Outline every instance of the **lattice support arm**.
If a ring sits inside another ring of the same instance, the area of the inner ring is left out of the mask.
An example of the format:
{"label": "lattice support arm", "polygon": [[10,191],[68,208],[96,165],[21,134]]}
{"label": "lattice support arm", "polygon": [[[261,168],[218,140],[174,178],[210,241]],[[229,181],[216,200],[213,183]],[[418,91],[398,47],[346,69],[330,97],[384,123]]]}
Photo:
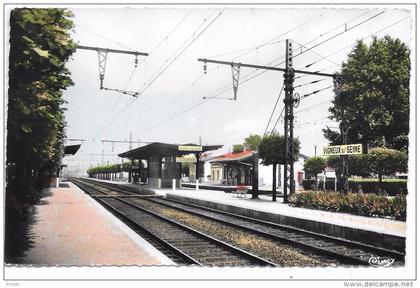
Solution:
{"label": "lattice support arm", "polygon": [[100,88],[101,89],[103,89],[103,84],[105,73],[106,67],[107,53],[109,52],[98,50],[98,56],[99,70]]}
{"label": "lattice support arm", "polygon": [[236,100],[237,98],[237,94],[239,82],[240,69],[240,65],[233,65],[232,63],[231,67],[232,69],[232,73],[233,87],[234,95],[233,100]]}

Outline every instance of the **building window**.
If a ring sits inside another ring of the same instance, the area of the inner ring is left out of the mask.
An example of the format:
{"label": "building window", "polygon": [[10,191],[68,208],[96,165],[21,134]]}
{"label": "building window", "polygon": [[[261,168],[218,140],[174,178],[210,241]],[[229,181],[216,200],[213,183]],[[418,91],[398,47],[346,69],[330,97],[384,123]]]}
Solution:
{"label": "building window", "polygon": [[219,178],[219,170],[216,171],[217,175],[217,179],[216,179],[218,182]]}

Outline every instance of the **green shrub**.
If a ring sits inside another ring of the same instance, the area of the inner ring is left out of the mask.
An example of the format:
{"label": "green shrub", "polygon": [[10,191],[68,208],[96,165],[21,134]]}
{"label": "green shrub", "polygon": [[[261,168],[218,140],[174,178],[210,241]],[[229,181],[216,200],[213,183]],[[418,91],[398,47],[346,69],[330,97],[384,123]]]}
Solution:
{"label": "green shrub", "polygon": [[[394,196],[398,194],[402,194],[406,195],[408,191],[407,188],[407,179],[384,179],[380,183],[377,178],[353,178],[349,180],[349,191],[355,192],[355,193],[359,192],[359,184],[364,194],[365,193],[371,193],[385,195]],[[302,183],[304,190],[311,190],[314,188],[311,186],[316,184],[316,180],[310,179],[305,179]],[[334,191],[335,187],[335,182],[334,178],[327,178],[326,185],[326,191]],[[337,182],[337,191],[341,191],[343,187],[343,183],[339,180]],[[323,180],[320,180],[316,189],[323,190]]]}
{"label": "green shrub", "polygon": [[310,157],[305,160],[303,169],[308,176],[315,176],[325,170],[327,164],[327,160],[323,157],[315,156],[314,157]]}
{"label": "green shrub", "polygon": [[349,189],[354,192],[358,192],[358,186],[360,185],[364,193],[376,193],[374,194],[380,193],[379,188],[381,189],[382,193],[392,196],[402,193],[403,194],[407,194],[407,180],[403,179],[385,179],[381,182],[374,178],[372,179],[368,178],[358,179],[357,178],[349,180]]}
{"label": "green shrub", "polygon": [[349,213],[365,216],[390,217],[399,220],[406,220],[406,199],[404,195],[398,195],[394,197],[389,197],[372,194],[358,194],[350,193],[343,195],[337,192],[326,192],[304,191],[306,192],[296,193],[290,198],[290,206],[303,207],[329,211]]}
{"label": "green shrub", "polygon": [[[326,180],[325,189],[328,191],[334,191],[335,189],[335,179],[333,178],[327,178]],[[324,181],[322,180],[320,180],[318,184],[318,188],[319,190],[323,190]],[[337,190],[338,188],[338,182],[337,184]]]}
{"label": "green shrub", "polygon": [[315,185],[316,181],[317,180],[311,179],[305,179],[302,181],[302,185],[305,191],[306,190],[310,190],[314,188],[311,186]]}

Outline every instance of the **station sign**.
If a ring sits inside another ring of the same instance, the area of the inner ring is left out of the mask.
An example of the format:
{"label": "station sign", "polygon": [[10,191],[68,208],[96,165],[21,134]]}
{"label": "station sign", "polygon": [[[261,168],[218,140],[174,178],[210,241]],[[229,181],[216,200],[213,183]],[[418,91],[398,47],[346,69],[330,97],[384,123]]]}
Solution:
{"label": "station sign", "polygon": [[351,144],[347,145],[343,145],[327,146],[322,147],[322,156],[328,156],[345,155],[349,155],[362,154],[362,144]]}
{"label": "station sign", "polygon": [[183,163],[187,163],[196,162],[196,157],[192,156],[189,156],[185,157],[176,157],[176,162]]}
{"label": "station sign", "polygon": [[179,147],[178,145],[178,150],[181,151],[202,151],[202,146],[198,146],[186,145],[180,145]]}

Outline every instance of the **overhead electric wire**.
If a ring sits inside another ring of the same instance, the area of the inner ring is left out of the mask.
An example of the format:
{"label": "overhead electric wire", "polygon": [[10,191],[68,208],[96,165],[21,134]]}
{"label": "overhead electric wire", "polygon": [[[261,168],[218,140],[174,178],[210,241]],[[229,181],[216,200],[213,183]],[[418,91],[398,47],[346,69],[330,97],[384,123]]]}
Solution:
{"label": "overhead electric wire", "polygon": [[322,79],[316,80],[301,84],[300,84],[296,86],[294,86],[294,89],[297,88],[303,87],[309,85],[310,85],[324,81],[330,78],[324,78]]}
{"label": "overhead electric wire", "polygon": [[98,33],[90,30],[84,27],[79,24],[75,24],[75,26],[82,28],[81,29],[86,31],[99,37],[109,41],[117,44],[123,47],[133,51],[135,51],[137,50],[124,44],[120,42],[114,40]]}
{"label": "overhead electric wire", "polygon": [[[302,52],[292,57],[295,58],[317,47],[328,41],[329,41],[351,30],[373,19],[385,13],[385,11],[381,11],[381,12],[372,16],[365,20],[354,25],[349,28],[348,28],[341,32],[334,35],[327,39],[316,44]],[[303,44],[306,45],[307,45],[307,43]]]}
{"label": "overhead electric wire", "polygon": [[[321,57],[321,58],[330,62],[337,66],[341,67],[341,65],[330,59],[326,56],[324,56],[317,52],[313,50],[308,50],[311,52]],[[304,68],[308,68],[318,62],[316,60],[315,62],[305,65]],[[293,42],[306,49],[310,49],[306,47],[306,46],[299,43],[295,41],[293,41]]]}
{"label": "overhead electric wire", "polygon": [[[221,10],[216,17],[211,20],[199,33],[201,26],[206,23],[207,19],[211,17],[211,15],[207,18],[205,18],[203,22],[199,26],[185,42],[169,57],[153,75],[149,81],[137,92],[141,95],[149,87],[168,69],[174,61],[176,61],[194,42],[213,24],[221,15],[225,11]],[[191,42],[187,44],[184,48],[183,46],[192,38]],[[173,57],[170,61],[168,60]],[[198,33],[198,35],[194,34]]]}
{"label": "overhead electric wire", "polygon": [[285,109],[285,106],[283,106],[283,108],[278,118],[277,119],[277,120],[271,132],[271,134],[273,134],[275,130],[275,127],[276,129],[278,123],[281,118],[281,116],[282,116]]}
{"label": "overhead electric wire", "polygon": [[[153,126],[155,128],[160,126],[168,121],[180,116],[185,113],[207,102],[213,98],[215,98],[230,89],[224,87],[231,87],[226,85],[226,86],[219,88],[209,95],[216,93],[217,94],[206,98],[202,101],[171,117],[163,122]],[[309,49],[312,49],[333,39],[349,31],[354,28],[359,26],[367,22],[384,13],[384,11],[379,13],[366,19],[359,23],[352,26],[351,28],[337,34],[317,44]],[[242,84],[253,79],[258,76],[268,71],[269,70],[264,70],[259,73],[245,80],[239,82],[239,84]],[[273,66],[276,67],[284,63],[286,61],[282,61],[282,62]],[[320,37],[319,36],[304,44],[305,45]],[[279,57],[268,63],[269,65],[281,57]],[[340,27],[344,25],[350,21],[348,21],[345,23],[336,27]],[[318,93],[319,91],[314,91],[315,93],[312,92],[310,95]],[[248,76],[256,71],[246,74]],[[326,87],[322,90],[332,87],[333,86]],[[151,130],[148,129],[142,133]],[[361,16],[367,13],[362,13]],[[309,96],[309,95],[306,95],[305,98]],[[307,50],[303,52],[310,51]],[[338,29],[334,28],[332,29]]]}
{"label": "overhead electric wire", "polygon": [[[352,29],[365,23],[384,13],[384,11],[381,12],[373,16],[358,23],[348,29],[345,30],[321,42],[293,57],[294,58],[308,51],[313,48],[325,43],[351,30]],[[222,87],[210,94],[216,93],[216,95],[215,96],[205,97],[207,99],[215,98],[230,89],[228,85],[224,85],[226,86]],[[268,71],[269,70],[262,70],[262,71],[245,80],[239,82],[239,84],[242,84],[257,77],[258,76]],[[269,62],[266,66],[271,66],[272,63],[281,58],[282,58],[286,57],[283,55]],[[329,31],[333,31],[340,27],[345,26],[345,24],[351,21],[348,21],[343,24],[342,24],[331,30]],[[323,36],[319,36],[304,44],[310,43],[317,39],[322,37]],[[284,63],[286,61],[283,61],[279,63],[272,66],[276,67]],[[251,75],[257,71],[254,71],[249,73],[244,77]],[[358,18],[363,15],[367,13],[365,12],[355,18]],[[295,51],[294,52],[300,49],[298,48],[293,50]],[[220,89],[220,93],[216,92]]]}
{"label": "overhead electric wire", "polygon": [[273,44],[272,42],[277,39],[284,36],[305,25],[320,17],[321,16],[317,16],[303,23],[296,26],[285,32],[284,32],[277,36],[261,44],[254,46],[229,52],[227,52],[220,54],[207,57],[207,58],[211,58],[223,56],[240,52],[247,51],[249,51],[236,57],[236,59],[240,57],[250,53],[250,52],[260,48],[268,45]]}
{"label": "overhead electric wire", "polygon": [[330,86],[317,90],[314,91],[310,93],[308,93],[300,97],[300,100],[302,100],[308,97],[308,96],[316,94],[320,92],[328,89],[334,87],[334,85],[330,85]]}
{"label": "overhead electric wire", "polygon": [[[162,40],[155,45],[148,53],[149,54],[149,58],[164,42],[164,41],[168,39],[177,29],[188,17],[192,12],[192,10],[191,10],[182,18],[166,36],[162,38]],[[127,87],[132,78],[133,77],[137,67],[134,67],[125,85],[123,90],[126,90]],[[111,110],[111,114],[121,99],[122,95],[120,95],[116,102],[114,104]],[[145,57],[141,62],[140,64],[145,62]],[[124,46],[126,45],[120,44]]]}
{"label": "overhead electric wire", "polygon": [[[177,55],[176,56],[174,60],[169,63],[165,70],[184,52],[214,23],[221,15],[223,12],[223,10],[218,12],[220,13],[206,25],[203,30],[199,32],[197,36],[193,37],[192,41]],[[131,106],[138,98],[134,98],[124,106],[115,117],[111,119],[111,121],[106,124],[102,130],[98,133],[96,135],[93,139],[94,140],[102,134],[108,127],[111,124],[121,115],[125,112],[127,108]],[[164,71],[157,76],[159,77]],[[206,22],[208,18],[206,18],[204,22]],[[199,27],[203,26],[202,25],[201,23]],[[156,78],[152,81],[154,81],[158,78]],[[197,31],[193,33],[195,33],[199,30],[195,30]],[[144,93],[144,88],[143,91]]]}
{"label": "overhead electric wire", "polygon": [[149,55],[151,54],[159,48],[165,41],[166,40],[174,33],[177,29],[189,16],[193,11],[194,10],[190,10],[175,26],[158,44],[153,48],[151,50],[149,53]]}
{"label": "overhead electric wire", "polygon": [[[384,27],[379,30],[364,37],[359,40],[364,40],[377,34],[399,23],[407,19],[409,19],[412,17],[408,16],[407,16],[391,24]],[[354,46],[354,43],[352,43],[335,51],[324,57],[329,57],[349,47]],[[320,59],[311,64],[312,65],[319,62],[323,61],[323,59]],[[303,75],[299,77],[305,77],[305,75]]]}
{"label": "overhead electric wire", "polygon": [[[230,52],[213,56],[209,56],[209,58],[216,57],[223,55],[232,54],[238,52],[247,51],[249,50],[250,51],[239,55],[232,59],[232,61],[234,61],[241,57],[246,55],[253,51],[254,50],[272,43],[268,43],[271,42],[275,39],[277,39],[295,30],[311,22],[315,19],[319,17],[320,16],[317,16],[297,26],[296,26],[289,30],[262,44],[248,48],[237,50],[233,52]],[[186,89],[177,97],[165,107],[162,111],[166,109],[165,108],[169,107],[176,102],[183,96],[184,96],[186,92],[199,82],[199,80],[203,78],[204,74],[200,74],[200,76],[196,78],[190,86]],[[207,70],[207,74],[218,69],[218,68],[222,66],[223,65],[218,65],[214,67]],[[227,98],[222,98],[225,99],[229,99]],[[216,99],[218,98],[214,98],[212,99]]]}
{"label": "overhead electric wire", "polygon": [[276,108],[281,96],[282,92],[284,88],[284,82],[281,88],[280,92],[277,98],[276,102],[274,106],[268,122],[263,135],[265,136],[268,129],[268,127],[271,122],[271,120]]}
{"label": "overhead electric wire", "polygon": [[314,105],[301,110],[299,110],[294,113],[295,115],[309,110],[324,104],[331,102],[331,100],[326,100],[328,101],[324,101]]}
{"label": "overhead electric wire", "polygon": [[[158,124],[153,126],[153,128],[155,128],[175,118],[180,116],[185,113],[209,101],[212,98],[208,98],[184,110],[183,111],[172,116],[164,122],[162,122]],[[380,30],[375,33],[369,35],[368,37],[372,36],[406,19],[410,17],[406,17],[406,18],[400,20]],[[243,83],[252,79],[267,71],[263,71],[263,72],[250,78],[245,81],[239,83]],[[353,28],[362,24],[373,18],[372,17],[367,20],[363,21],[363,23],[360,23],[352,27]],[[340,50],[330,54],[325,57],[328,57],[348,47],[348,46]],[[315,45],[318,46],[322,44],[328,42],[324,41]],[[280,65],[285,62],[283,60],[283,62],[276,65],[276,66]],[[271,63],[275,61],[280,58],[276,58],[275,60],[271,61]],[[348,30],[344,31],[340,35],[348,31]],[[332,39],[334,38],[330,37],[328,41]],[[224,88],[222,87],[221,89],[215,90],[218,91]],[[338,35],[336,35],[332,37],[338,37]],[[227,90],[220,92],[223,93]],[[145,131],[149,131],[151,129],[149,129]],[[250,72],[247,76],[251,74]],[[214,96],[217,97],[218,95]],[[320,60],[321,61],[325,59]],[[325,88],[326,89],[330,87]],[[339,25],[342,26],[344,25]],[[314,48],[313,46],[312,49]]]}

